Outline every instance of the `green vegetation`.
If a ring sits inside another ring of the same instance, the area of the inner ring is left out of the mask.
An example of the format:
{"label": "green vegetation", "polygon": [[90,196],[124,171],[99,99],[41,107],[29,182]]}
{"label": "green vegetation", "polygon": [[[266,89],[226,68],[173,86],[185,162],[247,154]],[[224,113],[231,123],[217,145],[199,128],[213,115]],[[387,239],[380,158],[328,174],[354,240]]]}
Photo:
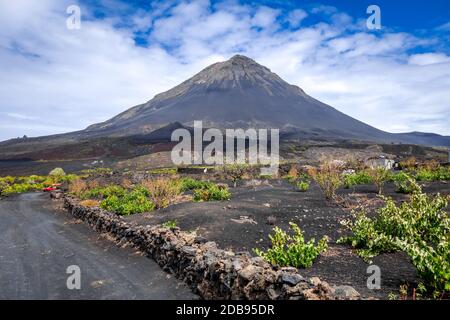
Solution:
{"label": "green vegetation", "polygon": [[344,176],[343,181],[344,186],[348,189],[356,185],[368,184],[373,183],[373,181],[371,177],[368,173],[364,171],[359,171],[361,172],[357,172],[350,174],[348,174]]}
{"label": "green vegetation", "polygon": [[265,252],[255,248],[254,251],[257,255],[262,257],[271,264],[281,266],[290,266],[298,268],[307,268],[311,266],[318,255],[327,250],[328,237],[324,236],[316,245],[314,237],[307,242],[306,243],[302,232],[296,224],[291,222],[290,224],[291,228],[294,233],[292,236],[287,233],[278,227],[273,228],[274,234],[269,236],[272,246]]}
{"label": "green vegetation", "polygon": [[148,199],[149,194],[148,190],[142,187],[137,187],[131,191],[126,191],[123,195],[119,196],[115,194],[108,195],[103,201],[100,202],[100,207],[106,210],[114,212],[120,215],[127,215],[146,212],[151,211],[155,209],[155,205]]}
{"label": "green vegetation", "polygon": [[443,181],[450,180],[450,167],[448,168],[443,167],[439,167],[434,169],[429,169],[423,168],[418,171],[415,176],[416,181]]}
{"label": "green vegetation", "polygon": [[364,211],[355,212],[353,220],[346,220],[341,223],[353,232],[351,236],[339,239],[338,243],[347,243],[356,248],[359,255],[367,260],[383,252],[404,251],[411,259],[420,276],[423,280],[428,292],[436,296],[450,294],[450,218],[446,211],[448,203],[446,198],[439,195],[432,197],[422,193],[420,186],[410,177],[409,182],[412,186],[412,194],[410,199],[398,206],[392,199],[385,198],[386,202],[385,206],[378,210],[378,215],[373,218],[368,217]]}
{"label": "green vegetation", "polygon": [[44,176],[33,175],[27,176],[16,177],[10,176],[0,177],[0,196],[5,196],[13,194],[20,193],[36,191],[42,190],[44,188],[49,187],[55,184],[74,181],[78,177],[73,174],[69,174],[59,175],[62,173],[58,170],[54,168],[52,175]]}
{"label": "green vegetation", "polygon": [[368,175],[371,179],[377,189],[379,194],[383,193],[382,192],[383,187],[386,181],[388,181],[391,177],[391,172],[388,170],[382,167],[379,167],[375,168],[370,168],[366,171]]}
{"label": "green vegetation", "polygon": [[148,173],[153,174],[158,174],[173,175],[177,174],[178,170],[178,168],[177,167],[174,167],[170,168],[159,168],[153,169],[148,171]]}
{"label": "green vegetation", "polygon": [[306,192],[309,188],[310,185],[308,181],[300,181],[297,185],[297,186],[301,192]]}
{"label": "green vegetation", "polygon": [[393,180],[396,186],[396,192],[400,193],[409,194],[413,193],[415,186],[416,185],[411,177],[411,176],[404,172],[401,172],[397,174],[392,176],[392,182]]}
{"label": "green vegetation", "polygon": [[164,222],[162,225],[163,227],[168,228],[176,228],[177,226],[177,221],[175,220],[171,220]]}
{"label": "green vegetation", "polygon": [[105,199],[111,196],[123,197],[125,195],[126,191],[123,187],[116,185],[109,185],[105,187],[98,187],[86,190],[82,192],[78,195],[81,199]]}
{"label": "green vegetation", "polygon": [[205,201],[220,201],[229,200],[231,196],[231,194],[228,189],[228,187],[220,185],[212,184],[205,188],[195,189],[194,192],[194,201],[200,202]]}
{"label": "green vegetation", "polygon": [[51,171],[50,170],[49,176],[52,176],[61,177],[66,175],[65,171],[61,168],[56,168]]}
{"label": "green vegetation", "polygon": [[182,192],[199,189],[205,189],[210,187],[215,184],[211,182],[198,180],[190,178],[183,178],[180,183],[180,187]]}

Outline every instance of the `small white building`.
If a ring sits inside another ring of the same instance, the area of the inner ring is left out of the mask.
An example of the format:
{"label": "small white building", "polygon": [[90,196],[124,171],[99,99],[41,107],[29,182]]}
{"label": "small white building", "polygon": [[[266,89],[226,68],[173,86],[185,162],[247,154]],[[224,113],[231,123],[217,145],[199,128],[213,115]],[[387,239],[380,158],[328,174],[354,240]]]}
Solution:
{"label": "small white building", "polygon": [[395,164],[395,160],[384,157],[386,156],[381,155],[380,156],[368,158],[365,163],[368,167],[374,168],[378,168],[380,167],[389,170],[393,169]]}

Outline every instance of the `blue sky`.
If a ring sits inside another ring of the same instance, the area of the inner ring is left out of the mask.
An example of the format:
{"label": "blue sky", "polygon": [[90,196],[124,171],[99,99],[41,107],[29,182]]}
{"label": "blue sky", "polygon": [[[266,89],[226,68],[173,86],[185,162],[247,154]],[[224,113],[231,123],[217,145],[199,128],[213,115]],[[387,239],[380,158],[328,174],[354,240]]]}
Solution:
{"label": "blue sky", "polygon": [[[246,54],[266,66],[286,80],[303,88],[307,93],[347,114],[381,129],[393,132],[424,131],[450,135],[450,1],[432,0],[424,2],[347,0],[341,1],[241,1],[233,0],[211,1],[204,0],[144,1],[101,0],[95,1],[44,0],[32,2],[26,0],[0,1],[0,140],[22,135],[35,136],[81,129],[93,123],[103,121],[132,106],[150,100],[155,94],[169,89],[212,63],[225,60],[237,53]],[[70,30],[66,28],[67,8],[71,3],[81,7],[81,30]],[[366,28],[367,6],[377,4],[381,10],[381,31]]]}

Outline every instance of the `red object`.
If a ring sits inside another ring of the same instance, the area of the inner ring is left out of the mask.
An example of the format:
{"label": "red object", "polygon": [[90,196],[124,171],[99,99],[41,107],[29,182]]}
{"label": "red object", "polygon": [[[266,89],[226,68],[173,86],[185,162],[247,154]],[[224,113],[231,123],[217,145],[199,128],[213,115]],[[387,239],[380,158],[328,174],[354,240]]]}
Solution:
{"label": "red object", "polygon": [[50,187],[43,188],[43,191],[46,192],[50,192],[55,190],[57,188],[51,187]]}

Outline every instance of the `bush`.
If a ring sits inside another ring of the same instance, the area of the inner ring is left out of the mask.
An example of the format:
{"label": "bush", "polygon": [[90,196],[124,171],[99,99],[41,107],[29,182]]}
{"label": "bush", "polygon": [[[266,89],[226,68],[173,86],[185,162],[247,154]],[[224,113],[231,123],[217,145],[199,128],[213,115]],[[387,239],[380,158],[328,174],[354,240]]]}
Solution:
{"label": "bush", "polygon": [[305,181],[300,181],[297,185],[297,186],[301,192],[306,192],[309,188],[309,182]]}
{"label": "bush", "polygon": [[66,175],[66,174],[62,168],[56,168],[51,171],[50,170],[49,176],[56,177],[61,177]]}
{"label": "bush", "polygon": [[172,179],[164,178],[160,178],[153,180],[144,182],[143,185],[149,192],[151,200],[155,204],[157,208],[164,208],[170,205],[177,195],[181,193],[180,183]]}
{"label": "bush", "polygon": [[205,189],[210,187],[215,184],[214,183],[205,181],[198,180],[190,178],[185,178],[181,180],[180,185],[181,191],[183,192],[191,190],[200,189]]}
{"label": "bush", "polygon": [[391,175],[390,171],[382,167],[378,167],[374,168],[367,169],[367,173],[376,187],[379,194],[383,193],[382,192],[382,189],[386,181],[390,179]]}
{"label": "bush", "polygon": [[439,168],[433,169],[421,169],[416,173],[415,177],[417,181],[443,181],[450,180],[450,168],[440,167]]}
{"label": "bush", "polygon": [[352,235],[338,240],[339,243],[348,243],[357,249],[358,254],[366,260],[383,252],[402,251],[409,255],[419,275],[423,279],[428,290],[435,295],[450,294],[450,218],[446,211],[448,204],[446,198],[439,195],[432,197],[422,193],[420,186],[410,178],[410,182],[413,186],[413,192],[410,200],[397,206],[392,199],[385,198],[386,202],[385,206],[378,210],[378,216],[370,218],[362,211],[355,213],[353,221],[347,220],[341,222],[351,231]]}
{"label": "bush", "polygon": [[345,175],[343,183],[346,189],[350,188],[356,185],[368,184],[373,183],[373,181],[371,177],[367,172],[363,171],[359,172]]}
{"label": "bush", "polygon": [[88,188],[88,187],[85,181],[81,179],[76,179],[69,184],[69,193],[79,197],[81,196],[83,192],[85,192]]}
{"label": "bush", "polygon": [[408,170],[413,170],[415,168],[417,161],[418,160],[414,157],[410,157],[400,162],[401,169],[402,168]]}
{"label": "bush", "polygon": [[236,187],[237,181],[242,179],[244,175],[247,171],[249,167],[249,165],[245,164],[231,164],[229,165],[225,165],[221,167],[220,166],[220,171],[224,174],[225,178],[226,179],[230,179],[233,183],[234,187]]}
{"label": "bush", "polygon": [[272,245],[266,252],[256,249],[253,250],[257,255],[262,257],[271,264],[281,266],[289,266],[299,268],[306,268],[311,266],[318,255],[327,250],[328,237],[324,236],[316,246],[314,237],[307,242],[306,243],[302,232],[296,224],[291,222],[290,226],[294,233],[293,237],[278,227],[273,228],[274,235],[268,235]]}
{"label": "bush", "polygon": [[109,185],[105,187],[98,187],[86,190],[79,195],[80,199],[104,199],[109,197],[113,195],[118,196],[119,198],[124,196],[126,192],[126,191],[123,187],[116,185]]}
{"label": "bush", "polygon": [[394,182],[396,186],[396,192],[400,193],[409,194],[414,192],[415,190],[415,186],[417,185],[409,175],[403,172],[399,172],[401,173],[395,175],[393,178]]}
{"label": "bush", "polygon": [[231,194],[226,186],[219,186],[214,184],[207,187],[208,188],[196,189],[194,191],[194,201],[220,201],[229,200],[231,196]]}
{"label": "bush", "polygon": [[299,175],[296,165],[291,165],[291,166],[286,176],[285,177],[288,181],[292,182],[298,179]]}
{"label": "bush", "polygon": [[125,192],[121,197],[116,194],[111,194],[101,201],[100,207],[106,210],[114,212],[121,215],[127,215],[146,212],[151,211],[155,209],[155,205],[148,199],[148,192],[145,188],[139,187],[129,192]]}
{"label": "bush", "polygon": [[316,168],[310,170],[309,173],[318,184],[319,185],[327,200],[331,200],[335,197],[335,193],[338,188],[342,185],[342,182],[340,173],[339,166],[329,161],[325,161],[320,166],[319,170],[315,169]]}

